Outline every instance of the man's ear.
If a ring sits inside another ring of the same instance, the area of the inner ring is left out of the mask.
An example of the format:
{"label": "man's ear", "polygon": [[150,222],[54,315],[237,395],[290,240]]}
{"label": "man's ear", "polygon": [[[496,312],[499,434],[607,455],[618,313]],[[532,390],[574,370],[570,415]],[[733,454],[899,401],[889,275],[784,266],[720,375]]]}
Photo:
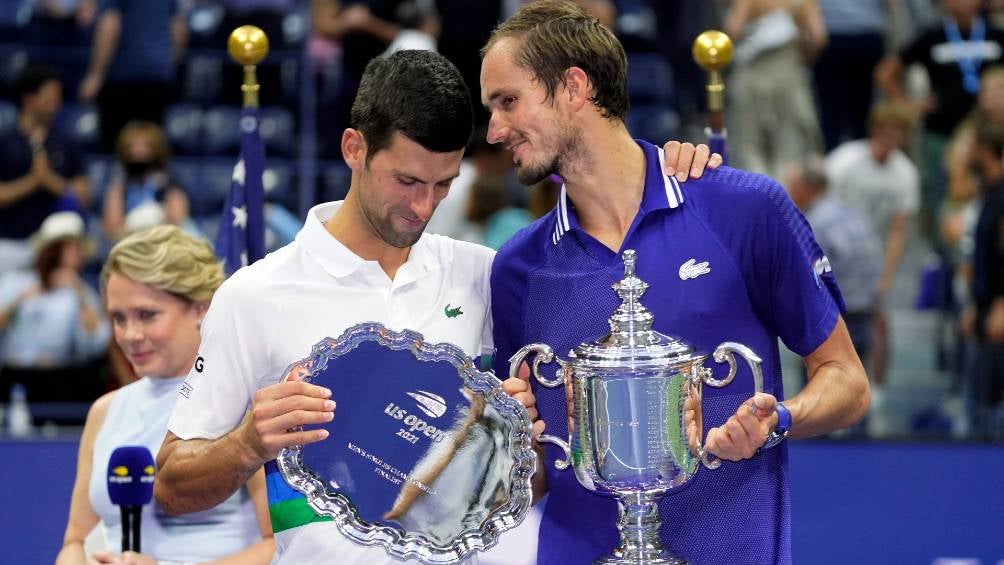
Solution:
{"label": "man's ear", "polygon": [[351,128],[346,128],[343,134],[341,142],[341,148],[344,160],[349,167],[354,170],[364,165],[367,153],[367,146],[364,135],[361,131]]}
{"label": "man's ear", "polygon": [[573,66],[565,70],[564,77],[564,95],[574,111],[578,111],[590,100],[592,86],[588,76],[582,68]]}

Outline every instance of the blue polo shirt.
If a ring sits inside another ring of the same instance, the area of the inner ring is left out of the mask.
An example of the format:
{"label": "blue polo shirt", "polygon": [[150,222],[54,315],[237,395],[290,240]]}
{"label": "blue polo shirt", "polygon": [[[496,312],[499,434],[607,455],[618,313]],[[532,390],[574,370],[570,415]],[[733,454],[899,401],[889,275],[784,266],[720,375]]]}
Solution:
{"label": "blue polo shirt", "polygon": [[[647,163],[643,200],[621,248],[637,250],[637,275],[651,286],[641,300],[655,316],[655,328],[708,353],[725,340],[741,342],[763,357],[764,391],[783,399],[777,338],[803,357],[817,348],[833,331],[843,304],[836,282],[808,225],[781,187],[768,177],[723,167],[682,185],[662,173],[660,148],[640,141]],[[507,360],[521,345],[544,341],[563,357],[580,343],[593,341],[609,332],[607,321],[620,301],[610,286],[624,276],[621,257],[579,228],[574,205],[563,188],[556,209],[515,235],[496,255],[491,276],[496,373],[508,374]],[[750,563],[790,563],[790,510],[787,475],[787,448],[784,444],[740,463],[724,462],[718,470],[702,469],[683,490],[664,496],[660,504],[663,544],[693,564]],[[540,528],[538,558],[540,564],[584,564],[609,553],[620,541],[616,529],[617,510],[615,500],[585,491],[570,472],[554,470],[553,461],[563,456],[556,447],[546,446],[549,499]],[[737,378],[726,388],[703,387],[704,431],[723,424],[753,392],[753,380],[747,365],[740,360]],[[568,437],[564,390],[534,385],[538,408],[550,434]],[[721,379],[728,367],[709,360],[705,363]],[[685,265],[707,263],[706,269],[692,269]]]}

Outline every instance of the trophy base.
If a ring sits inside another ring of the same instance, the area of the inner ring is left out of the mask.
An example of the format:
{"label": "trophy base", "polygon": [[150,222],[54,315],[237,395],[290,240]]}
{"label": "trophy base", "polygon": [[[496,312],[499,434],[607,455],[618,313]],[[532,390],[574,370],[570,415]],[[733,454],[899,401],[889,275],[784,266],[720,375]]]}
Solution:
{"label": "trophy base", "polygon": [[620,557],[613,555],[594,561],[594,565],[647,565],[651,564],[658,565],[688,565],[685,560],[664,553],[660,555],[644,555],[626,556]]}
{"label": "trophy base", "polygon": [[660,538],[660,527],[659,510],[657,502],[663,493],[642,492],[617,494],[619,517],[617,528],[620,534],[620,545],[614,548],[611,555],[598,559],[593,563],[604,565],[686,565],[686,561],[667,552]]}

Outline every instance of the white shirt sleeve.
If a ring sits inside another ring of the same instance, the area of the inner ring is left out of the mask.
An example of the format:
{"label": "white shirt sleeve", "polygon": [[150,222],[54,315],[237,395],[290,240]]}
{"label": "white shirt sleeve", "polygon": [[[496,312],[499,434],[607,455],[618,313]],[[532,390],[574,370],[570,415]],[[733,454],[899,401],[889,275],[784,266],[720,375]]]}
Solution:
{"label": "white shirt sleeve", "polygon": [[910,215],[914,214],[918,211],[920,204],[920,176],[918,170],[908,156],[901,152],[897,152],[898,170],[897,175],[902,181],[897,185],[900,187],[898,200],[899,206],[897,211]]}
{"label": "white shirt sleeve", "polygon": [[168,424],[168,430],[181,439],[216,439],[236,428],[243,418],[258,387],[258,373],[266,370],[270,328],[261,295],[243,274],[239,271],[217,291],[201,326],[201,343],[197,360],[181,389],[180,395]]}
{"label": "white shirt sleeve", "polygon": [[828,189],[831,193],[840,191],[844,182],[845,172],[847,169],[849,160],[851,159],[852,148],[851,144],[845,143],[832,150],[825,158],[825,169],[827,177]]}

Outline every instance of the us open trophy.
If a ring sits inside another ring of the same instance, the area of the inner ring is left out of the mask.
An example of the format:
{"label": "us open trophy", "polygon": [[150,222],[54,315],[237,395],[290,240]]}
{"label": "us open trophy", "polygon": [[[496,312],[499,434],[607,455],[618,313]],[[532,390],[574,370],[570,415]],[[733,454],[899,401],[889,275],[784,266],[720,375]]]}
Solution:
{"label": "us open trophy", "polygon": [[759,357],[744,345],[725,341],[714,350],[714,361],[729,364],[728,376],[719,380],[702,363],[708,358],[680,340],[653,331],[654,315],[639,302],[648,285],[635,275],[636,252],[627,249],[623,254],[625,277],[613,286],[623,302],[609,319],[610,333],[598,341],[581,344],[568,354],[569,360],[556,359],[560,366],[555,380],[541,376],[540,365],[556,358],[550,346],[539,343],[524,346],[510,360],[510,376],[515,376],[523,359],[536,352],[531,368],[536,379],[545,387],[565,386],[568,403],[569,440],[541,434],[539,441],[558,445],[566,456],[554,464],[559,471],[571,466],[579,483],[587,490],[617,498],[619,511],[620,546],[596,564],[685,564],[684,560],[665,551],[659,536],[660,525],[658,501],[665,494],[683,487],[697,472],[700,460],[709,469],[718,468],[720,461],[704,449],[702,438],[701,401],[702,383],[721,388],[731,383],[737,370],[734,354],[742,355],[751,368],[756,392],[763,391]]}

